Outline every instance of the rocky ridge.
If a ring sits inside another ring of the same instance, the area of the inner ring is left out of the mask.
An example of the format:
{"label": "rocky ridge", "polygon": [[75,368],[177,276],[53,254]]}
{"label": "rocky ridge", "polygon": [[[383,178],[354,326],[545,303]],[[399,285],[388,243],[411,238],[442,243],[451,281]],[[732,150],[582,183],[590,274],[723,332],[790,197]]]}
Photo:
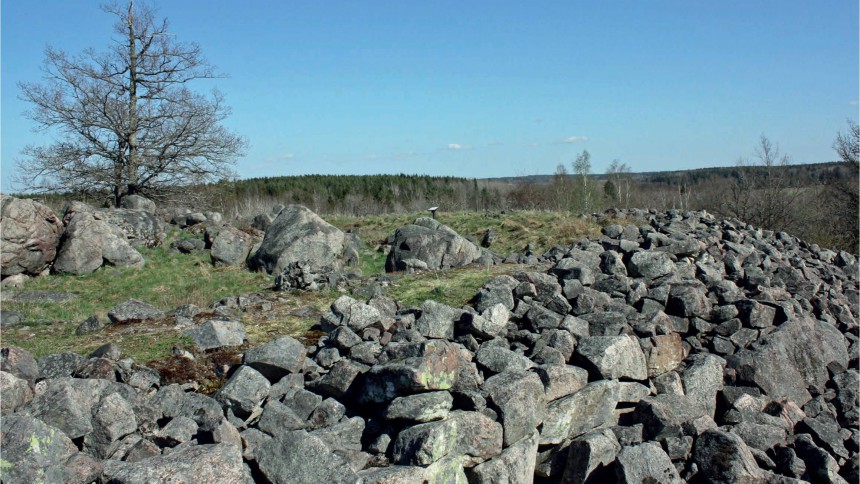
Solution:
{"label": "rocky ridge", "polygon": [[552,249],[536,259],[550,263],[548,270],[516,272],[487,281],[468,306],[456,308],[430,301],[417,308],[400,307],[396,301],[377,295],[365,301],[342,295],[319,323],[326,335],[308,347],[288,335],[247,351],[222,388],[211,397],[194,392],[193,385],[162,385],[158,372],[122,358],[115,348],[101,348],[88,359],[70,354],[34,358],[18,348],[3,348],[0,383],[3,396],[0,451],[4,481],[143,482],[168,479],[191,482],[652,482],[857,482],[860,445],[858,425],[858,266],[855,256],[811,246],[785,233],[774,233],[700,213],[629,211],[624,213],[647,223],[606,226],[600,239]]}

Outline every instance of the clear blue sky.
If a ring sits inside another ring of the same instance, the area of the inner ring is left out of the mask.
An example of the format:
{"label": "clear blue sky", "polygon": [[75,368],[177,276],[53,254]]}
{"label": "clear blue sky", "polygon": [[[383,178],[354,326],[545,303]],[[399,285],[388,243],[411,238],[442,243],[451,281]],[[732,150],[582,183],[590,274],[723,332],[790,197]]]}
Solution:
{"label": "clear blue sky", "polygon": [[[329,173],[347,174],[406,173],[483,177],[548,174],[586,148],[592,155],[593,172],[601,172],[616,157],[638,172],[732,165],[738,157],[750,155],[761,133],[766,135],[799,163],[833,161],[832,140],[858,112],[858,4],[856,0],[813,1],[565,1],[547,2],[497,1],[359,1],[162,0],[153,2],[179,40],[197,41],[210,61],[232,77],[215,82],[234,112],[226,124],[249,139],[251,148],[236,168],[242,177]],[[50,140],[20,114],[27,108],[18,98],[17,82],[39,80],[44,47],[50,45],[75,53],[89,46],[103,51],[110,41],[113,19],[90,0],[7,0],[2,3],[2,189],[6,192],[22,145]]]}

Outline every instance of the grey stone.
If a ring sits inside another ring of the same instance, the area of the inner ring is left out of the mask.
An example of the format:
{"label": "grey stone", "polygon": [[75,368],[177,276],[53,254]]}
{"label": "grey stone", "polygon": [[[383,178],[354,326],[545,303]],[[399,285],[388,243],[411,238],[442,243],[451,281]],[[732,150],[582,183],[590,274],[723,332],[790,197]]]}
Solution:
{"label": "grey stone", "polygon": [[845,426],[857,427],[860,420],[860,392],[860,376],[855,369],[850,369],[835,376],[831,380],[836,388],[836,397],[833,402],[839,412],[838,413],[841,423]]}
{"label": "grey stone", "polygon": [[362,372],[362,368],[348,360],[340,360],[333,365],[329,372],[318,380],[310,384],[310,388],[322,395],[338,398],[342,397],[351,391],[356,380]]}
{"label": "grey stone", "polygon": [[498,456],[474,467],[469,473],[469,482],[477,484],[507,483],[514,484],[525,484],[533,482],[539,437],[537,431],[533,431],[508,447]]}
{"label": "grey stone", "polygon": [[253,239],[251,235],[234,227],[227,226],[220,229],[212,244],[210,254],[213,265],[218,266],[238,266],[243,264],[247,259],[253,244]]}
{"label": "grey stone", "polygon": [[531,324],[532,329],[536,332],[546,329],[553,329],[558,328],[562,321],[564,316],[555,312],[538,305],[534,305],[526,314],[526,318]]}
{"label": "grey stone", "polygon": [[259,248],[247,261],[251,270],[264,271],[270,274],[281,274],[291,262],[302,262],[310,264],[312,269],[319,270],[332,267],[337,268],[343,265],[348,245],[347,235],[322,219],[310,210],[300,205],[289,205],[282,210],[266,231],[264,238]]}
{"label": "grey stone", "polygon": [[63,223],[48,207],[36,201],[17,198],[1,195],[0,203],[0,274],[4,277],[20,274],[37,275],[44,271],[55,259],[60,239],[64,231]]}
{"label": "grey stone", "polygon": [[605,379],[629,378],[636,380],[645,380],[648,376],[645,357],[636,339],[629,336],[591,336],[580,341],[576,351],[576,356],[582,359],[587,368],[592,369]]}
{"label": "grey stone", "polygon": [[839,470],[838,462],[829,454],[824,450],[816,446],[811,436],[807,434],[800,434],[796,436],[794,444],[794,449],[797,455],[803,462],[809,478],[812,482],[847,484],[847,481],[838,474]]}
{"label": "grey stone", "polygon": [[457,382],[461,365],[457,348],[450,343],[440,340],[432,340],[416,344],[416,356],[400,358],[386,364],[373,366],[364,376],[364,384],[361,390],[361,401],[366,402],[381,403],[389,401],[398,396],[424,391],[451,389]]}
{"label": "grey stone", "polygon": [[514,278],[508,275],[503,275],[494,277],[480,288],[475,296],[473,301],[475,309],[480,313],[482,313],[491,307],[497,304],[501,304],[510,311],[514,309],[514,300],[512,290],[519,283]]}
{"label": "grey stone", "polygon": [[702,408],[694,401],[683,395],[665,394],[661,394],[654,396],[650,396],[640,400],[631,416],[632,422],[643,423],[643,435],[646,440],[656,440],[666,437],[676,437],[684,434],[684,427],[702,416]]}
{"label": "grey stone", "polygon": [[589,432],[572,440],[565,454],[566,462],[561,482],[566,483],[591,483],[611,481],[614,477],[610,472],[610,465],[614,462],[621,447],[613,432],[608,429],[602,429]]}
{"label": "grey stone", "polygon": [[345,406],[336,399],[329,397],[324,400],[316,407],[308,418],[308,428],[315,429],[332,426],[345,416],[346,410]]}
{"label": "grey stone", "polygon": [[483,253],[479,247],[458,234],[450,228],[431,218],[423,217],[417,219],[411,224],[400,227],[389,237],[392,249],[387,258],[385,266],[386,272],[401,271],[406,269],[405,261],[409,259],[416,259],[422,261],[431,269],[442,269],[466,265],[476,261],[482,257]]}
{"label": "grey stone", "polygon": [[283,336],[260,346],[249,349],[244,353],[243,363],[255,369],[268,378],[270,382],[275,383],[285,376],[290,373],[296,373],[303,370],[306,352],[304,345],[290,336]]}
{"label": "grey stone", "polygon": [[40,370],[38,364],[31,353],[19,347],[11,346],[0,348],[0,370],[10,373],[26,381],[32,386],[40,375]]}
{"label": "grey stone", "polygon": [[419,424],[405,429],[400,432],[395,440],[392,455],[392,462],[402,465],[429,465],[454,452],[456,448],[459,430],[459,422],[454,419],[447,419]]}
{"label": "grey stone", "polygon": [[684,387],[685,395],[701,409],[701,414],[713,417],[716,409],[716,395],[723,387],[723,375],[726,361],[716,355],[699,354],[690,357],[687,361],[687,368],[680,374]]}
{"label": "grey stone", "polygon": [[154,214],[156,211],[156,204],[151,200],[142,196],[131,194],[133,195],[128,195],[122,198],[121,205],[122,208],[136,210],[142,210],[146,212]]}
{"label": "grey stone", "polygon": [[377,363],[377,358],[382,351],[382,346],[378,343],[374,341],[365,341],[351,347],[349,351],[349,358],[359,363],[370,365]]}
{"label": "grey stone", "polygon": [[271,400],[265,406],[257,426],[261,430],[271,435],[276,437],[284,432],[303,429],[307,426],[304,418],[300,416],[290,407],[276,400]]}
{"label": "grey stone", "polygon": [[137,421],[131,404],[117,393],[112,393],[100,401],[92,410],[92,432],[84,437],[84,447],[97,458],[106,459],[114,450],[118,441],[123,437],[137,430]]}
{"label": "grey stone", "polygon": [[675,269],[674,263],[669,255],[663,252],[657,252],[642,251],[633,253],[627,265],[627,273],[633,277],[641,277],[647,279],[655,279],[672,273]]}
{"label": "grey stone", "polygon": [[671,315],[683,317],[687,318],[692,317],[699,317],[705,319],[710,319],[711,305],[706,293],[707,291],[704,285],[698,281],[672,284],[666,306],[666,312]]}
{"label": "grey stone", "polygon": [[542,332],[542,339],[544,339],[549,347],[556,349],[561,355],[565,363],[569,361],[575,349],[577,342],[576,338],[567,330],[555,329]]}
{"label": "grey stone", "polygon": [[362,342],[362,339],[352,330],[347,326],[339,326],[329,334],[329,341],[340,350],[347,351],[352,347]]}
{"label": "grey stone", "polygon": [[23,322],[25,318],[23,314],[19,312],[13,311],[4,310],[0,310],[0,327],[12,326]]}
{"label": "grey stone", "polygon": [[334,325],[326,327],[327,323],[323,324],[323,330],[333,330],[338,325],[348,326],[352,330],[356,332],[381,321],[381,316],[376,307],[362,303],[348,296],[340,296],[331,306],[331,312],[330,316]]}
{"label": "grey stone", "polygon": [[711,482],[756,482],[764,476],[759,468],[752,453],[740,437],[720,430],[707,430],[697,438],[693,449],[692,460],[698,467],[701,478]]}
{"label": "grey stone", "polygon": [[4,371],[0,371],[0,394],[3,396],[0,400],[0,415],[9,415],[22,406],[30,402],[33,398],[34,394],[28,382],[10,373]]}
{"label": "grey stone", "polygon": [[776,309],[752,300],[741,300],[734,303],[738,310],[739,317],[746,326],[754,328],[765,328],[773,325],[776,315]]}
{"label": "grey stone", "polygon": [[112,323],[126,323],[139,321],[161,317],[165,315],[165,312],[152,305],[134,299],[130,299],[110,309],[107,314],[108,317]]}
{"label": "grey stone", "polygon": [[144,210],[115,208],[99,209],[93,212],[94,217],[107,223],[115,233],[120,234],[128,240],[129,245],[135,248],[146,247],[156,247],[162,244],[164,237],[164,225],[160,219],[152,213]]}
{"label": "grey stone", "polygon": [[567,365],[545,365],[537,368],[536,372],[541,379],[544,385],[546,400],[548,403],[576,392],[586,385],[588,378],[588,371],[579,367]]}
{"label": "grey stone", "polygon": [[616,424],[615,408],[619,400],[619,386],[617,380],[601,380],[590,383],[575,393],[551,402],[547,404],[540,437],[541,445],[559,444],[568,439],[576,437],[597,428]]}
{"label": "grey stone", "polygon": [[489,401],[498,412],[504,431],[504,442],[506,446],[518,441],[526,436],[544,420],[546,404],[544,389],[540,379],[536,374],[522,371],[508,371],[496,375],[486,380],[484,387],[489,397]]}
{"label": "grey stone", "polygon": [[215,395],[215,399],[223,405],[225,409],[232,410],[239,418],[246,418],[257,408],[269,392],[270,384],[268,379],[250,366],[242,365]]}
{"label": "grey stone", "polygon": [[303,431],[287,431],[256,452],[258,463],[263,474],[272,482],[356,482],[354,473],[345,460],[336,454],[319,438]]}
{"label": "grey stone", "polygon": [[770,450],[779,445],[784,445],[787,437],[787,433],[785,429],[773,425],[761,424],[750,422],[741,422],[732,427],[730,432],[739,436],[749,447],[764,451]]}
{"label": "grey stone", "polygon": [[93,315],[83,321],[75,330],[75,334],[79,336],[90,333],[98,331],[104,328],[105,324],[103,320],[97,316]]}
{"label": "grey stone", "polygon": [[807,387],[822,389],[829,377],[827,368],[833,364],[843,368],[848,368],[848,354],[844,338],[835,327],[828,323],[803,316],[788,321],[750,347],[728,358],[728,367],[736,370],[739,382],[757,385],[773,400],[791,400],[802,406],[812,398]]}
{"label": "grey stone", "polygon": [[416,320],[413,326],[420,334],[428,338],[438,338],[453,339],[455,322],[460,318],[462,311],[431,300],[426,300],[421,307],[421,314]]}
{"label": "grey stone", "polygon": [[210,319],[198,326],[189,329],[183,332],[183,336],[189,337],[193,340],[197,348],[204,351],[229,346],[241,346],[247,338],[247,335],[243,324],[239,322],[230,320]]}
{"label": "grey stone", "polygon": [[122,352],[121,348],[112,342],[103,345],[94,350],[89,356],[90,359],[95,358],[103,358],[114,361],[118,361],[122,356]]}
{"label": "grey stone", "polygon": [[498,303],[486,308],[480,315],[469,313],[464,313],[461,322],[462,326],[465,330],[479,338],[488,339],[505,336],[507,332],[507,324],[510,318],[510,312],[504,303]]}
{"label": "grey stone", "polygon": [[400,397],[394,399],[385,410],[384,418],[392,420],[397,419],[407,420],[417,422],[427,422],[446,418],[453,405],[453,398],[449,392],[442,391],[438,391]]}
{"label": "grey stone", "polygon": [[535,363],[523,355],[503,347],[486,344],[481,346],[476,355],[476,362],[493,373],[500,373],[504,371],[524,371],[536,366]]}
{"label": "grey stone", "polygon": [[9,415],[0,418],[0,456],[3,462],[3,481],[12,483],[51,482],[64,482],[64,465],[70,457],[77,452],[76,446],[62,431],[35,418],[23,415]]}
{"label": "grey stone", "polygon": [[840,433],[840,428],[834,417],[828,413],[823,412],[817,416],[804,418],[795,428],[795,432],[800,433],[807,433],[812,436],[818,445],[833,455],[844,458],[848,458],[849,454],[843,442],[844,438]]}
{"label": "grey stone", "polygon": [[53,270],[58,273],[79,275],[93,272],[104,264],[120,266],[142,267],[144,263],[142,256],[128,243],[124,233],[120,229],[112,227],[104,221],[94,218],[92,213],[80,212],[73,215],[68,224],[53,266]]}
{"label": "grey stone", "polygon": [[453,454],[462,456],[463,466],[472,467],[502,453],[503,442],[503,429],[501,424],[478,412],[455,410],[449,414],[448,419],[456,422],[458,431],[456,447]]}
{"label": "grey stone", "polygon": [[243,464],[241,448],[228,444],[221,443],[180,447],[168,454],[155,456],[135,462],[104,461],[106,481],[125,484],[145,484],[157,482],[191,482],[203,484],[246,484],[252,481],[249,471]]}
{"label": "grey stone", "polygon": [[646,442],[638,445],[625,447],[618,453],[617,459],[616,474],[619,482],[631,484],[646,482],[653,482],[679,484],[684,482],[669,457],[659,444],[652,442]]}
{"label": "grey stone", "polygon": [[172,419],[162,428],[153,435],[154,441],[162,447],[173,447],[186,442],[190,442],[198,430],[198,426],[196,422],[190,418],[180,416]]}

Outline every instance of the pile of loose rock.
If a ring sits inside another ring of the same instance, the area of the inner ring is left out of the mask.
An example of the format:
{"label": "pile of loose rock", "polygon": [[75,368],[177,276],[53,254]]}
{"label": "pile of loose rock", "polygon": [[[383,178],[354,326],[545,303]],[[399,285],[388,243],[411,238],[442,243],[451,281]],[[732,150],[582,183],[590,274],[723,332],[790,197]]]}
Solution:
{"label": "pile of loose rock", "polygon": [[104,350],[88,358],[54,354],[35,361],[19,348],[2,350],[2,453],[4,482],[91,482],[97,478],[114,482],[354,482],[377,483],[450,482],[857,482],[858,476],[858,264],[851,254],[819,249],[786,234],[758,230],[737,221],[716,220],[705,213],[629,212],[644,224],[605,226],[602,238],[551,250],[540,258],[553,262],[549,270],[497,276],[481,288],[470,305],[458,309],[428,300],[419,308],[404,308],[382,295],[363,301],[342,295],[319,323],[326,335],[309,347],[287,336],[246,351],[224,386],[211,397],[194,392],[192,385],[161,385],[158,373]]}

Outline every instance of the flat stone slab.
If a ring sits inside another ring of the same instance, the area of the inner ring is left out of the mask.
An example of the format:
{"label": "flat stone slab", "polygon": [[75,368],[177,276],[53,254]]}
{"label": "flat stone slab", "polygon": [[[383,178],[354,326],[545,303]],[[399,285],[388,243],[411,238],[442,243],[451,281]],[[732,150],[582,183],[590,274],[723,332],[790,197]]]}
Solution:
{"label": "flat stone slab", "polygon": [[80,297],[76,294],[58,291],[34,290],[32,291],[3,291],[0,295],[0,301],[5,302],[28,303],[63,303],[77,300]]}

